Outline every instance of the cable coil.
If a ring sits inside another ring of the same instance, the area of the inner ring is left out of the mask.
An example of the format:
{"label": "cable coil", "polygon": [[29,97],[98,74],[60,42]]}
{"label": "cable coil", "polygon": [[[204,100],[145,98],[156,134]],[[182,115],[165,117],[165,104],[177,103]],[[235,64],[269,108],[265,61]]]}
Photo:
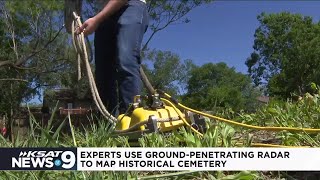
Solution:
{"label": "cable coil", "polygon": [[80,20],[80,18],[74,11],[73,13],[73,17],[74,19],[72,23],[72,38],[74,47],[77,54],[78,59],[78,81],[81,77],[81,60],[83,60],[85,65],[86,70],[89,81],[90,88],[93,99],[100,113],[114,126],[117,122],[117,118],[113,116],[108,112],[101,99],[98,92],[94,78],[89,61],[88,55],[86,47],[85,40],[83,32],[77,35],[75,32],[75,27],[80,27],[82,24]]}

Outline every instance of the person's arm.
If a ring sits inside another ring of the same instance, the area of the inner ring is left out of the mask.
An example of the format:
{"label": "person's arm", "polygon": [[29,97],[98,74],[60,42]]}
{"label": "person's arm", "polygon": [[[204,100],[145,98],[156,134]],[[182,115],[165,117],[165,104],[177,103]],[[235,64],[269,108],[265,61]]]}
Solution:
{"label": "person's arm", "polygon": [[91,18],[90,18],[84,22],[82,26],[77,29],[77,33],[80,34],[78,33],[84,32],[84,35],[89,35],[93,33],[97,28],[100,23],[112,15],[116,12],[120,10],[121,8],[122,7],[127,4],[128,0],[110,0],[105,6],[98,14]]}

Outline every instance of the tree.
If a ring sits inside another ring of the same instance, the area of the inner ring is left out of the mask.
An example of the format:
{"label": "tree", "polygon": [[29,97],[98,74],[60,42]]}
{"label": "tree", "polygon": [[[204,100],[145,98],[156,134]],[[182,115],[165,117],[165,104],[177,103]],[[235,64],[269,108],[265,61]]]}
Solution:
{"label": "tree", "polygon": [[298,14],[292,14],[285,12],[275,14],[267,14],[263,13],[257,17],[261,25],[256,30],[254,35],[255,39],[254,44],[254,51],[247,60],[248,71],[257,86],[265,86],[269,95],[286,98],[290,97],[293,93],[299,95],[303,94],[309,91],[309,85],[313,82],[319,84],[320,82],[319,75],[320,61],[319,63],[320,53],[320,24],[316,23],[314,24],[311,17],[305,16]]}
{"label": "tree", "polygon": [[180,95],[185,93],[186,89],[185,85],[189,77],[191,68],[195,66],[191,60],[182,61],[178,55],[173,53],[170,51],[165,51],[153,50],[147,52],[145,59],[147,64],[151,64],[149,66],[145,65],[146,73],[151,82],[154,86],[155,89],[160,89],[165,91],[173,95]]}
{"label": "tree", "polygon": [[241,73],[236,72],[234,68],[230,68],[224,63],[219,63],[215,64],[211,63],[207,63],[199,67],[194,67],[191,71],[191,76],[188,82],[187,87],[188,91],[184,97],[184,103],[187,105],[196,109],[207,110],[216,110],[220,108],[231,108],[236,111],[243,110],[252,110],[253,105],[256,101],[255,99],[260,93],[255,89],[253,87],[251,83],[250,77]]}
{"label": "tree", "polygon": [[28,100],[34,95],[40,92],[41,88],[52,87],[62,84],[61,72],[66,72],[73,63],[70,59],[70,49],[66,44],[68,44],[68,37],[62,32],[63,28],[62,13],[63,4],[60,2],[56,2],[48,0],[24,1],[0,1],[0,40],[1,44],[0,49],[0,113],[13,114],[8,111],[15,109],[24,100]]}

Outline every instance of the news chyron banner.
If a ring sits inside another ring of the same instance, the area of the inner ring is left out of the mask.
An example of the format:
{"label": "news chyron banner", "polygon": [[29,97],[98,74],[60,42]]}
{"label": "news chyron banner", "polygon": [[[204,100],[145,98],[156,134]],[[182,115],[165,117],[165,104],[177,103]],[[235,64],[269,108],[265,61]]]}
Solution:
{"label": "news chyron banner", "polygon": [[91,148],[0,148],[0,170],[64,170],[87,171],[178,171],[187,170],[210,171],[241,171],[245,170],[258,171],[320,171],[320,148],[140,148],[136,147],[132,148],[96,148]]}
{"label": "news chyron banner", "polygon": [[0,170],[77,170],[77,148],[0,148]]}

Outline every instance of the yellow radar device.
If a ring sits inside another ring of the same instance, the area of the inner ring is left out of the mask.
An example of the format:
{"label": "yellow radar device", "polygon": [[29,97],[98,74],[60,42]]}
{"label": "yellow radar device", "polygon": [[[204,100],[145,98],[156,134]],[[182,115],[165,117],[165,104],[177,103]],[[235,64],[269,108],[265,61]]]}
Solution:
{"label": "yellow radar device", "polygon": [[206,131],[205,121],[203,117],[197,114],[185,111],[184,112],[173,105],[172,100],[167,103],[161,99],[159,94],[155,93],[157,94],[142,96],[139,95],[135,96],[134,101],[131,105],[127,112],[128,113],[118,115],[118,121],[116,127],[116,134],[128,134],[139,133],[162,132],[169,132],[187,124],[191,126],[198,131],[202,132]]}

